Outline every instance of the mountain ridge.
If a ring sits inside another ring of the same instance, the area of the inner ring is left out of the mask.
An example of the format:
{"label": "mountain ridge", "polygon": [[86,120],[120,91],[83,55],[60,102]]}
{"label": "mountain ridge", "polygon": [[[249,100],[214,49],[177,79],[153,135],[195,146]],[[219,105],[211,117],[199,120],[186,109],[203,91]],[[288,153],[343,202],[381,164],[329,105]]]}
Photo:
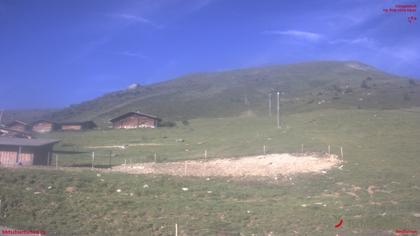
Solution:
{"label": "mountain ridge", "polygon": [[50,113],[44,117],[56,121],[94,120],[102,125],[106,125],[110,119],[120,114],[131,111],[141,111],[150,114],[154,114],[167,120],[183,120],[204,117],[212,117],[235,116],[251,111],[256,114],[268,114],[268,94],[273,92],[272,101],[274,106],[276,90],[281,92],[281,104],[283,112],[297,112],[316,109],[330,108],[393,109],[403,107],[420,106],[420,88],[415,80],[387,73],[367,64],[356,61],[310,61],[299,63],[261,66],[214,72],[191,73],[174,79],[153,84],[140,86],[136,88],[117,91],[105,94],[97,98]]}

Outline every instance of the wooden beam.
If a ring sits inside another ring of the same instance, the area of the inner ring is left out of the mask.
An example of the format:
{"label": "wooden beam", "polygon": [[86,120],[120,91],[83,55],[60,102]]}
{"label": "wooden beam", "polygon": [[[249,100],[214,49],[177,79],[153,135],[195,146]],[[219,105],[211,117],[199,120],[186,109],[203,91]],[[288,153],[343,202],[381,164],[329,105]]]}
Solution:
{"label": "wooden beam", "polygon": [[20,146],[19,146],[16,159],[16,163],[19,163],[20,159],[21,151],[22,151],[22,147]]}

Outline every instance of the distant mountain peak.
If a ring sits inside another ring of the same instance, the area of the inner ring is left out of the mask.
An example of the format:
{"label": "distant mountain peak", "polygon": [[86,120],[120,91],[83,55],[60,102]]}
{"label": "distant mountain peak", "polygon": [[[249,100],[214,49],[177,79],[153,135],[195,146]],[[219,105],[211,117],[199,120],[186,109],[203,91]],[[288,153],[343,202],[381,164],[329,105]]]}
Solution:
{"label": "distant mountain peak", "polygon": [[408,79],[386,73],[362,62],[350,61],[310,61],[292,64],[270,65],[228,70],[219,72],[196,73],[149,85],[141,86],[137,83],[133,83],[125,90],[110,93],[89,101],[52,113],[48,118],[55,121],[94,120],[99,124],[107,125],[109,120],[121,114],[136,111],[140,108],[142,112],[155,115],[168,120],[182,120],[203,117],[218,117],[242,115],[251,110],[255,114],[267,114],[269,93],[275,105],[276,92],[280,91],[281,108],[284,113],[329,108],[348,108],[375,109],[420,106],[420,86],[410,85]]}

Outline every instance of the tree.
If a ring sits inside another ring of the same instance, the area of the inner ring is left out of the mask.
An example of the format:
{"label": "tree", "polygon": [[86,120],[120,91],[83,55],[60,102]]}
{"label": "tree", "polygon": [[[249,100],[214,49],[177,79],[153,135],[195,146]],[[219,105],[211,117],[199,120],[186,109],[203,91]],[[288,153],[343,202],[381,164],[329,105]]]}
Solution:
{"label": "tree", "polygon": [[367,80],[363,80],[361,84],[361,88],[368,89],[370,89],[370,85],[369,87]]}

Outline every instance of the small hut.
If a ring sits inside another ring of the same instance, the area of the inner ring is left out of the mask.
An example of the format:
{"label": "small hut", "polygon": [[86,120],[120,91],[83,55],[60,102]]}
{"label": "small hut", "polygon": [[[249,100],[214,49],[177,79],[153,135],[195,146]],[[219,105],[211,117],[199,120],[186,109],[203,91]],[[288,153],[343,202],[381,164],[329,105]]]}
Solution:
{"label": "small hut", "polygon": [[31,126],[32,131],[39,133],[47,133],[55,130],[58,128],[58,124],[54,122],[46,120],[39,120],[32,123]]}
{"label": "small hut", "polygon": [[12,130],[21,131],[23,132],[29,129],[29,125],[26,123],[22,121],[16,120],[15,120],[10,123],[6,125],[6,128],[8,128]]}
{"label": "small hut", "polygon": [[20,166],[43,165],[49,165],[51,160],[51,156],[53,145],[59,142],[59,140],[49,139],[30,139],[7,137],[0,137],[0,166],[4,166],[8,167],[13,166]]}
{"label": "small hut", "polygon": [[113,129],[114,128],[132,129],[135,128],[155,128],[159,125],[158,124],[161,119],[155,116],[143,113],[137,112],[129,112],[115,118],[111,120]]}
{"label": "small hut", "polygon": [[25,131],[21,131],[15,130],[14,129],[4,128],[0,127],[0,136],[8,137],[23,138],[31,139],[34,136],[33,133]]}
{"label": "small hut", "polygon": [[60,123],[60,130],[65,131],[78,131],[92,129],[96,128],[98,126],[92,121],[84,121],[80,122],[72,122]]}

